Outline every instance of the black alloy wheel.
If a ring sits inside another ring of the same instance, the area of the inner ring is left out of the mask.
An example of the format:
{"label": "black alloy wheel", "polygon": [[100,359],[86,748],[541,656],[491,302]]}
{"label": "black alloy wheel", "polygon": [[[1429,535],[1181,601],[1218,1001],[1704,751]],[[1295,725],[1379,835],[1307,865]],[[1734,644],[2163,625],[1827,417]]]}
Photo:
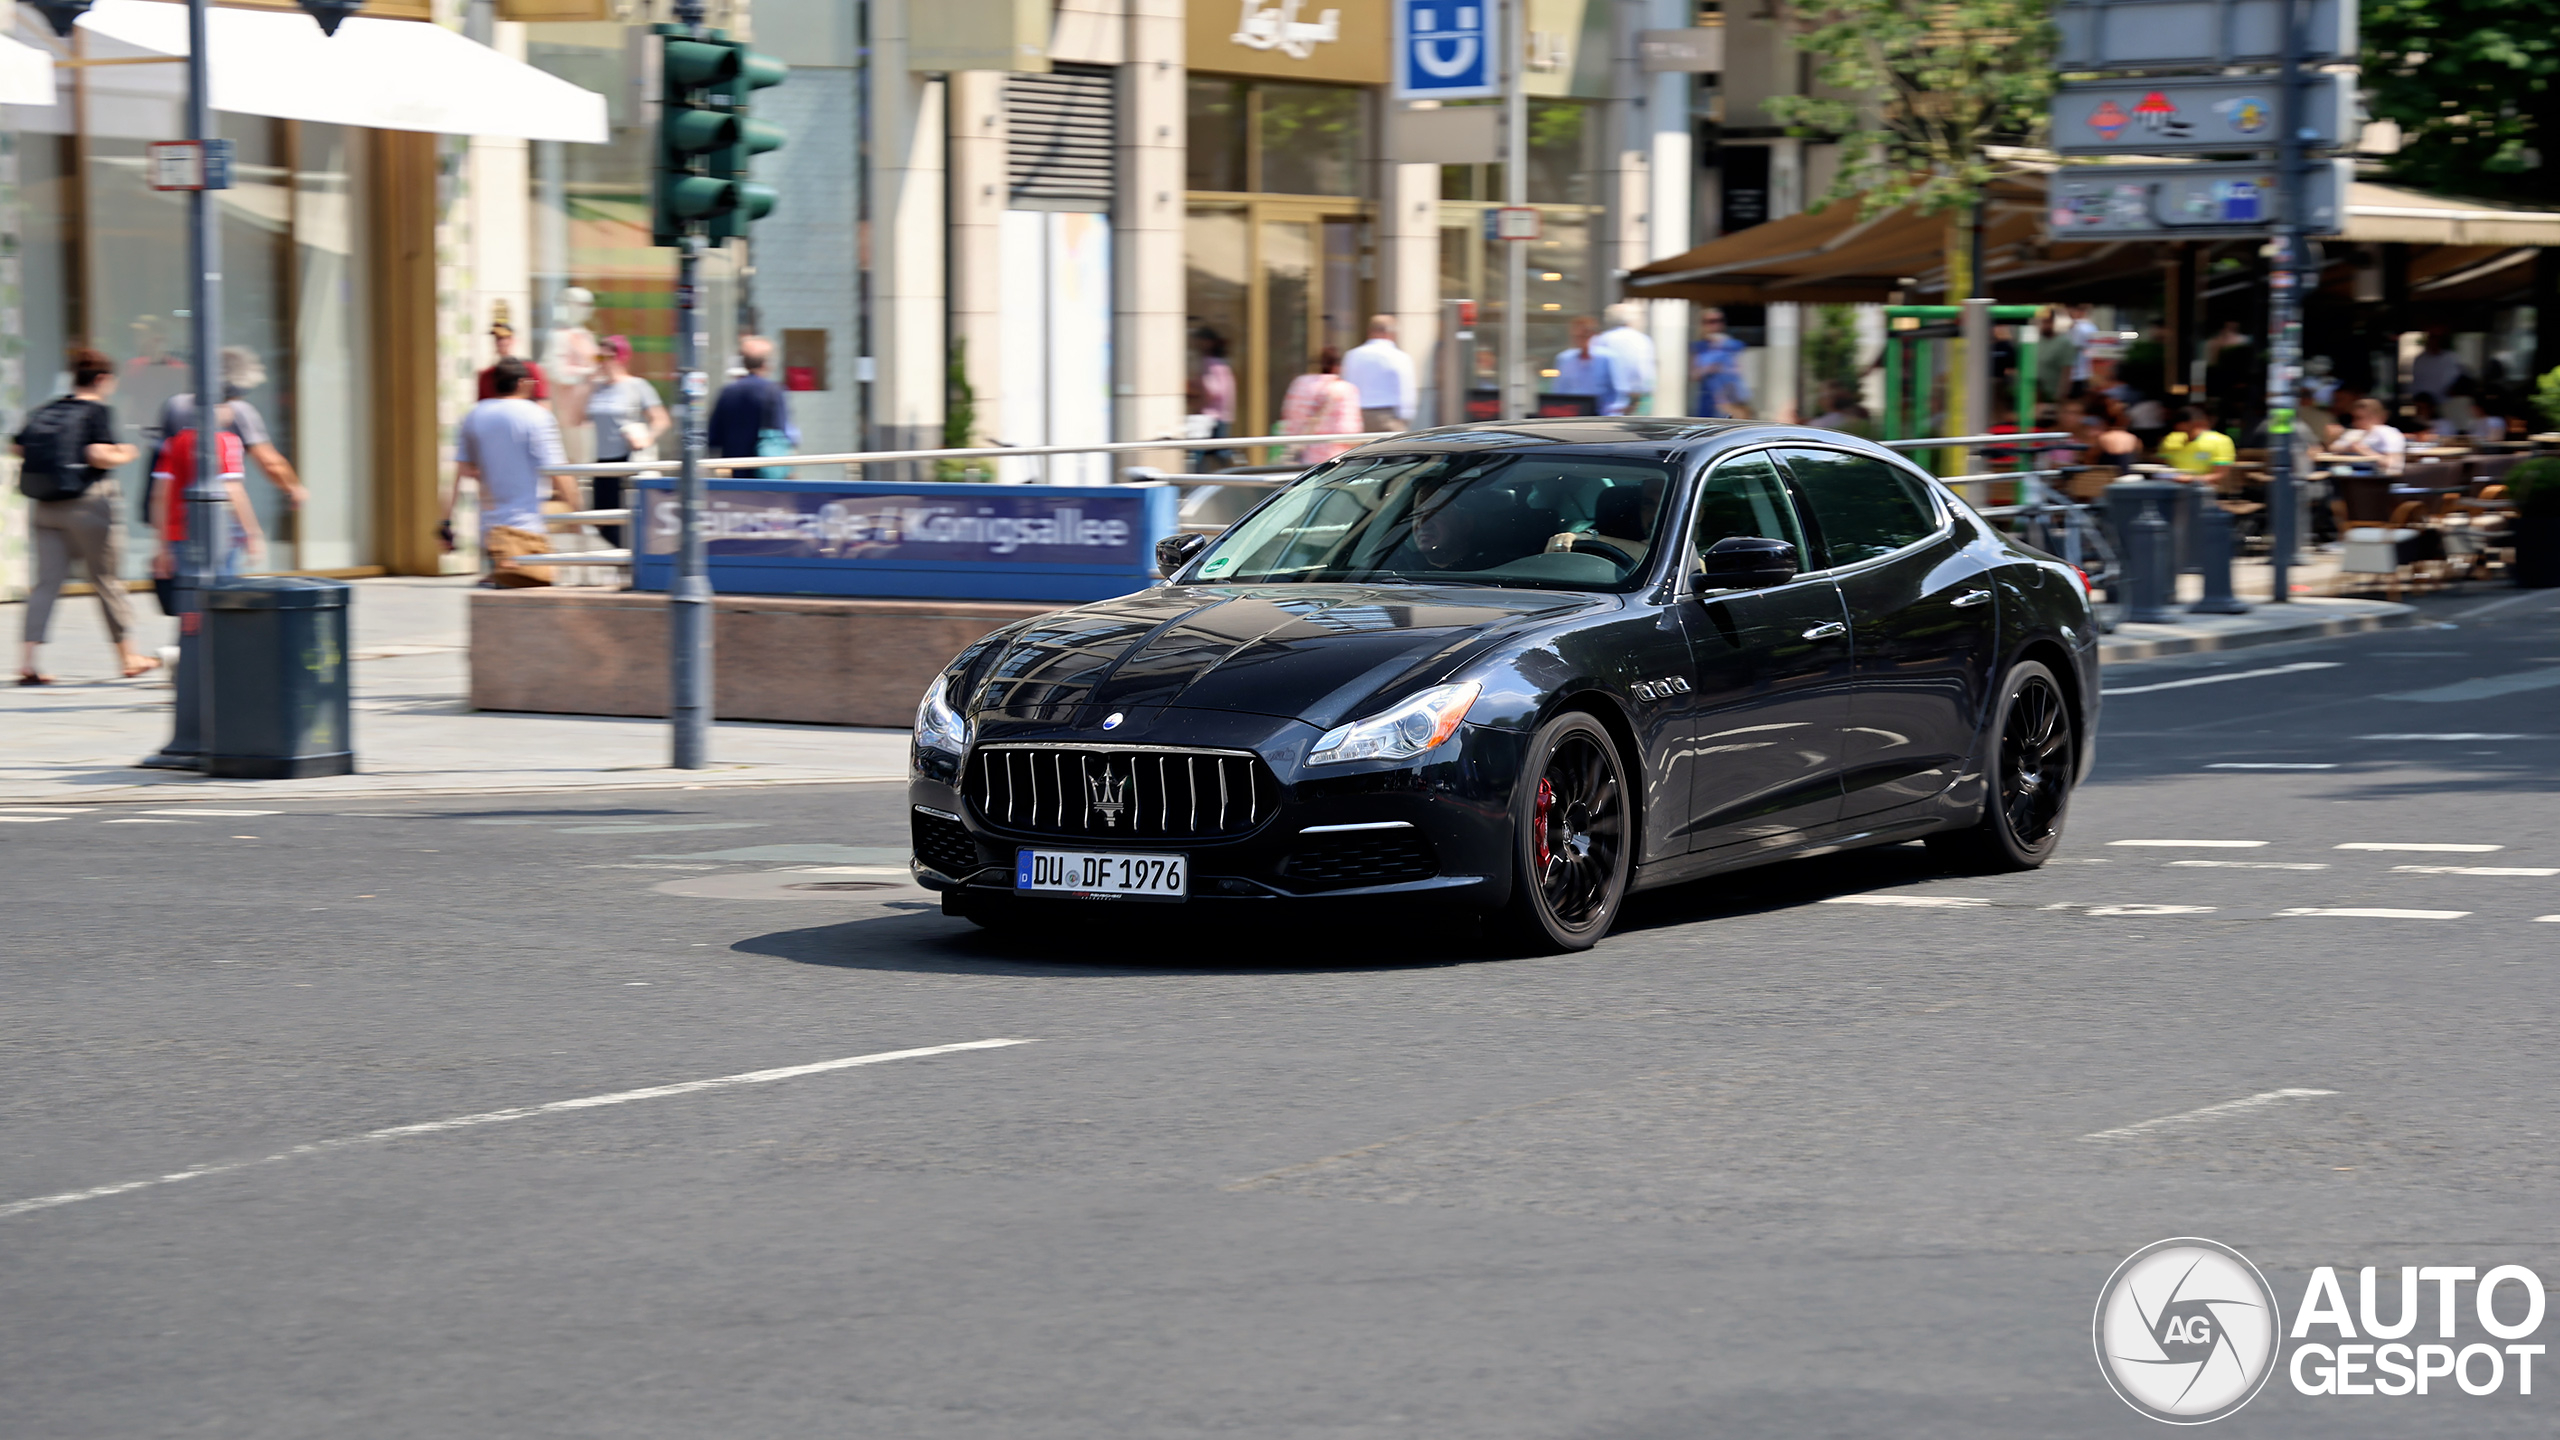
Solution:
{"label": "black alloy wheel", "polygon": [[1513,891],[1503,933],[1523,939],[1540,953],[1582,950],[1597,944],[1614,922],[1626,892],[1631,857],[1628,793],[1618,750],[1610,734],[1587,712],[1567,712],[1542,727],[1533,738],[1514,801],[1515,856]]}
{"label": "black alloy wheel", "polygon": [[2002,686],[1997,738],[1986,778],[1988,785],[1981,823],[1969,829],[1928,835],[1931,846],[1966,868],[1981,871],[2010,871],[2038,868],[2058,849],[2077,762],[2070,712],[2057,679],[2041,662],[2025,661],[2012,668]]}

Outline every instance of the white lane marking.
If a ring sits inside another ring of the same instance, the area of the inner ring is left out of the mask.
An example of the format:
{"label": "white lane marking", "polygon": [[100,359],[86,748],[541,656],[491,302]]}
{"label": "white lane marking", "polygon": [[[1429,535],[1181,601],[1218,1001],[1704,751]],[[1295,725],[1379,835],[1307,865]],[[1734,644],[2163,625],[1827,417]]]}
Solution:
{"label": "white lane marking", "polygon": [[2422,690],[2387,694],[2377,697],[2386,700],[2426,703],[2455,703],[2488,699],[2560,686],[2560,665],[2529,672],[2468,680]]}
{"label": "white lane marking", "polygon": [[2197,1109],[2138,1122],[2125,1126],[2083,1135],[2080,1139],[2098,1141],[2137,1137],[2153,1131],[2198,1123],[2290,1099],[2328,1096],[2340,1093],[2333,1090],[2306,1088],[2285,1088]]}
{"label": "white lane marking", "polygon": [[48,823],[63,820],[70,817],[62,815],[22,815],[8,814],[0,816],[0,823]]}
{"label": "white lane marking", "polygon": [[2117,696],[2139,694],[2338,667],[2344,662],[2299,662],[2282,666],[2111,689],[2102,689],[2103,696]]}
{"label": "white lane marking", "polygon": [[2522,740],[2546,738],[2540,735],[2506,732],[2449,732],[2445,733],[2391,733],[2362,735],[2353,738],[2362,741],[2401,742],[2470,742]]}
{"label": "white lane marking", "polygon": [[360,1144],[429,1135],[561,1113],[784,1080],[891,1061],[1036,1043],[1026,1039],[990,1039],[884,1052],[585,1097],[381,1129],[306,1144],[257,1159],[202,1166],[155,1177],[29,1199],[0,1205],[0,1219],[86,1200],[112,1196],[164,1184],[223,1173]]}
{"label": "white lane marking", "polygon": [[24,807],[0,807],[0,815],[21,815],[66,816],[93,813],[90,807],[45,807],[28,806]]}
{"label": "white lane marking", "polygon": [[100,824],[114,824],[121,825],[134,824],[157,825],[177,825],[189,822],[173,819],[130,818],[103,820]]}
{"label": "white lane marking", "polygon": [[1990,899],[1963,897],[1876,895],[1849,895],[1829,898],[1819,903],[1920,908],[1977,908],[1989,906],[1993,903]]}
{"label": "white lane marking", "polygon": [[2292,762],[2217,762],[2206,765],[2206,769],[2225,770],[2263,770],[2286,771],[2304,770],[2309,771],[2329,770],[2340,768],[2337,762],[2306,763]]}
{"label": "white lane marking", "polygon": [[2378,852],[2476,853],[2492,853],[2506,848],[2499,844],[2406,842],[2345,842],[2332,847],[2339,850]]}
{"label": "white lane marking", "polygon": [[2261,840],[2197,839],[2126,839],[2107,843],[2113,847],[2198,848],[2264,848],[2269,842]]}
{"label": "white lane marking", "polygon": [[2300,917],[2356,918],[2428,920],[2454,920],[2466,917],[2472,912],[2360,907],[2305,907],[2285,909],[2274,913],[2277,918]]}
{"label": "white lane marking", "polygon": [[2092,917],[2127,916],[2156,916],[2213,913],[2218,907],[2166,904],[2127,903],[2093,906],[2085,912]]}
{"label": "white lane marking", "polygon": [[2535,917],[2536,923],[2560,922],[2560,914]]}
{"label": "white lane marking", "polygon": [[2458,613],[2456,619],[2468,619],[2494,612],[2535,599],[2544,597],[2538,592],[2529,592],[2507,597]]}
{"label": "white lane marking", "polygon": [[2560,875],[2560,868],[2464,866],[2397,865],[2391,868],[2396,873],[2545,878]]}
{"label": "white lane marking", "polygon": [[264,809],[217,809],[190,806],[185,808],[147,810],[138,813],[146,815],[166,816],[262,817],[281,814],[286,812]]}
{"label": "white lane marking", "polygon": [[2164,863],[2170,868],[2232,868],[2262,870],[2314,871],[2330,868],[2326,863],[2218,861],[2214,860],[2177,860]]}

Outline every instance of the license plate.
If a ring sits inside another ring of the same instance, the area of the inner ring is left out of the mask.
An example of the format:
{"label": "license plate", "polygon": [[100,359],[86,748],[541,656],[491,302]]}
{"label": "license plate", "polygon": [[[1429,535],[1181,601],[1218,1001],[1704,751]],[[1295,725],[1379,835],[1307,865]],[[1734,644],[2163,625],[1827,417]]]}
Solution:
{"label": "license plate", "polygon": [[1158,854],[1113,854],[1022,849],[1017,852],[1016,887],[1018,891],[1052,893],[1075,898],[1181,900],[1188,894],[1186,856]]}

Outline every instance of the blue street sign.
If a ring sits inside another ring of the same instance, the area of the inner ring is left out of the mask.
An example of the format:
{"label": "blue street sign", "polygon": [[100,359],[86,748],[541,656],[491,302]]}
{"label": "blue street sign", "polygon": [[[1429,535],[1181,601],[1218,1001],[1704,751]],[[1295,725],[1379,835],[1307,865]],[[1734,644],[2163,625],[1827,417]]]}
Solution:
{"label": "blue street sign", "polygon": [[1494,63],[1498,0],[1394,0],[1395,100],[1497,97],[1501,92],[1501,68]]}

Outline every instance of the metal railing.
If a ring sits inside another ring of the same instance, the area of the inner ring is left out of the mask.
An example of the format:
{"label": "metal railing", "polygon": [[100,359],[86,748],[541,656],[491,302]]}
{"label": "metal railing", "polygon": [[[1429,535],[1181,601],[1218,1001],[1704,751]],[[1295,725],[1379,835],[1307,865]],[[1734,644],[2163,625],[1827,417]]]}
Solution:
{"label": "metal railing", "polygon": [[[1363,442],[1409,432],[1389,431],[1333,434],[1221,437],[1209,439],[1178,438],[1052,446],[1004,446],[777,456],[704,458],[698,463],[705,472],[716,475],[742,470],[782,469],[826,465],[851,466],[965,459],[1037,458],[1055,456],[1169,451],[1210,451],[1257,446]],[[624,461],[551,465],[542,467],[544,473],[599,476],[663,474],[675,461]]]}

